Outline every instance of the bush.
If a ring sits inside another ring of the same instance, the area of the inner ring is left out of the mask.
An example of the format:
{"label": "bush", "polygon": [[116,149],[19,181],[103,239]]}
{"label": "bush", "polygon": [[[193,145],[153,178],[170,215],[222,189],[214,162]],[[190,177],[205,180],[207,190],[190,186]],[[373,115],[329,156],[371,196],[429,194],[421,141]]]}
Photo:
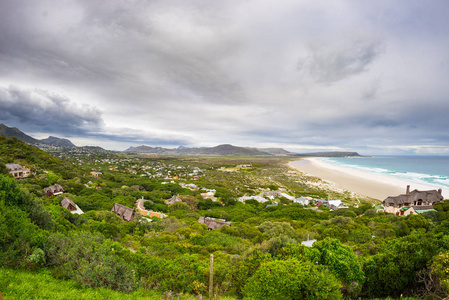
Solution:
{"label": "bush", "polygon": [[309,262],[302,262],[295,259],[291,259],[284,261],[274,261],[263,264],[249,280],[244,289],[244,293],[247,297],[255,299],[273,300],[286,299],[284,300],[297,299],[343,299],[340,291],[341,285],[333,275],[325,271],[319,271],[317,267]]}
{"label": "bush", "polygon": [[109,241],[104,239],[100,234],[92,234],[88,232],[76,232],[66,236],[59,234],[55,234],[49,237],[47,248],[48,265],[52,265],[57,267],[57,272],[63,277],[73,279],[82,283],[84,287],[105,287],[126,292],[133,290],[136,286],[133,268],[120,257],[120,253],[113,246]]}
{"label": "bush", "polygon": [[171,212],[178,210],[190,210],[190,208],[188,204],[180,201],[176,202],[173,203],[168,206],[168,211]]}
{"label": "bush", "polygon": [[323,240],[315,242],[313,246],[317,251],[306,251],[306,256],[312,261],[329,270],[338,279],[344,284],[343,292],[346,294],[354,297],[358,295],[361,290],[365,277],[357,257],[351,248],[342,244],[339,240],[327,238]]}

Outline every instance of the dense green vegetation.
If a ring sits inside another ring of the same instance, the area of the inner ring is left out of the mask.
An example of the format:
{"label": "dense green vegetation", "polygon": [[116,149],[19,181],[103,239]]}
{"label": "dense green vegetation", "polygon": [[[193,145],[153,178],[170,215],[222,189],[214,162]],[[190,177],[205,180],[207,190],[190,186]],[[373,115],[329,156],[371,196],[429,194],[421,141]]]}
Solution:
{"label": "dense green vegetation", "polygon": [[[369,199],[361,199],[360,205],[348,195],[320,189],[306,183],[316,179],[289,172],[288,158],[276,157],[148,157],[85,149],[47,153],[12,138],[0,137],[0,266],[0,291],[6,299],[128,299],[159,299],[169,292],[185,298],[198,294],[209,295],[209,256],[214,255],[214,296],[255,299],[342,299],[408,297],[441,299],[449,294],[449,201],[436,205],[437,212],[404,217],[375,212]],[[349,208],[331,211],[327,208],[304,207],[278,195],[266,203],[249,200],[244,203],[238,201],[238,197],[255,195],[268,191],[279,191],[296,197],[305,196],[344,200]],[[168,218],[154,218],[150,220],[138,214],[132,222],[126,222],[110,211],[115,202],[133,208],[137,199],[146,199],[145,207],[168,214]],[[7,174],[3,166],[8,163],[18,163],[32,169],[34,176],[18,180]],[[233,223],[211,231],[197,221],[200,216],[225,219]],[[81,215],[73,214],[59,204],[64,197],[71,199],[85,212]],[[66,192],[59,196],[44,197],[43,188],[54,183],[60,184]],[[203,198],[201,194],[215,189],[215,201]],[[164,201],[178,194],[182,201],[167,205]],[[308,239],[317,239],[311,248],[300,243]],[[279,205],[266,207],[275,201]]]}

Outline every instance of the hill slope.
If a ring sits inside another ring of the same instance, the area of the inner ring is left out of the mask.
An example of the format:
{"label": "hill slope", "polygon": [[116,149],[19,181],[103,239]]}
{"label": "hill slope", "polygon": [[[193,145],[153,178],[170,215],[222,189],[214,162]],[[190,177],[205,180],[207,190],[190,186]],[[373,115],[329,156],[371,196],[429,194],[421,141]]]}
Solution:
{"label": "hill slope", "polygon": [[0,124],[0,134],[1,136],[10,137],[16,137],[20,140],[27,143],[34,144],[38,144],[40,141],[29,136],[24,133],[17,128],[15,127],[9,127],[3,124]]}
{"label": "hill slope", "polygon": [[20,140],[27,143],[35,145],[43,144],[55,146],[60,147],[76,147],[71,141],[67,139],[50,136],[48,138],[40,140],[34,138],[24,133],[17,128],[13,127],[9,127],[3,124],[0,124],[0,136],[11,137],[15,137]]}
{"label": "hill slope", "polygon": [[2,165],[10,163],[18,163],[32,169],[38,169],[52,171],[61,175],[65,179],[73,178],[81,174],[81,172],[78,167],[67,161],[55,157],[38,148],[35,146],[27,144],[15,137],[11,137],[7,138],[3,136],[0,136],[0,164]]}
{"label": "hill slope", "polygon": [[49,137],[45,139],[41,139],[40,142],[51,145],[62,147],[77,147],[69,140],[64,138],[60,138],[52,136],[49,136]]}

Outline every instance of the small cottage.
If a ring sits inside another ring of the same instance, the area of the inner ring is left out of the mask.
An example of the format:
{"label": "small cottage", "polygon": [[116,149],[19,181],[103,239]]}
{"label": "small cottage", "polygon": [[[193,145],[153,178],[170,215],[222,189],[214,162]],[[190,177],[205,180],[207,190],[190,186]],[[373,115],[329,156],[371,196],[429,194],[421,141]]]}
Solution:
{"label": "small cottage", "polygon": [[26,168],[23,168],[20,164],[14,163],[16,164],[5,164],[5,167],[9,170],[9,174],[13,175],[15,178],[20,179],[27,178],[30,174],[30,169]]}
{"label": "small cottage", "polygon": [[46,197],[55,196],[62,194],[64,191],[62,187],[58,184],[54,184],[46,188],[44,188],[44,190]]}
{"label": "small cottage", "polygon": [[300,198],[296,198],[296,199],[292,201],[295,203],[300,204],[304,206],[310,205],[308,204],[310,203],[309,199],[308,199],[304,197],[298,197]]}
{"label": "small cottage", "polygon": [[334,210],[344,208],[348,208],[347,206],[343,205],[342,201],[340,200],[328,200],[327,205],[331,210]]}
{"label": "small cottage", "polygon": [[112,212],[113,212],[121,218],[126,221],[133,221],[135,216],[135,210],[133,209],[117,203],[114,203],[113,207],[111,211]]}
{"label": "small cottage", "polygon": [[200,217],[198,221],[199,221],[199,223],[205,224],[209,230],[218,229],[225,225],[227,226],[231,226],[231,223],[221,219],[217,219],[206,217]]}
{"label": "small cottage", "polygon": [[83,211],[71,200],[65,197],[60,203],[61,206],[67,209],[73,214],[83,214]]}

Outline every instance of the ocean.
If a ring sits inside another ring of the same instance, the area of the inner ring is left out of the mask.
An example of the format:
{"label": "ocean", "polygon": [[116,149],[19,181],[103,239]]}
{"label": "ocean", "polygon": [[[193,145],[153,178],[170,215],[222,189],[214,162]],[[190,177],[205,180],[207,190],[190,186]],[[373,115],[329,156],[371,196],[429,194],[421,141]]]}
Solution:
{"label": "ocean", "polygon": [[371,157],[336,158],[319,158],[324,162],[340,167],[362,171],[375,174],[391,176],[399,179],[403,179],[408,181],[444,189],[449,187],[449,156],[375,156]]}

